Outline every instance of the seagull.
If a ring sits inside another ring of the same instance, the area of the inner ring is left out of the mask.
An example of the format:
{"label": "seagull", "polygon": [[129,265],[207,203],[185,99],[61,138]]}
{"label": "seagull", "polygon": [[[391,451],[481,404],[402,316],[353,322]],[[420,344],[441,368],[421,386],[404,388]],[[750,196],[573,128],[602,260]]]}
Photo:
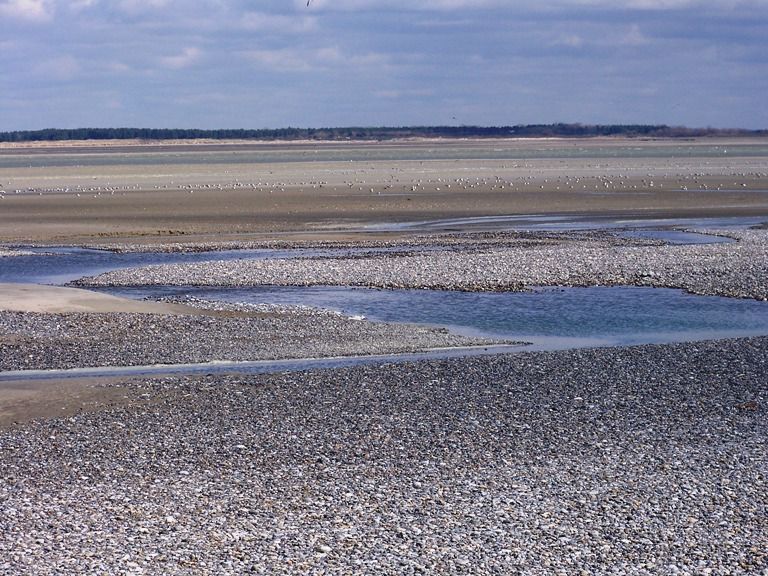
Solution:
{"label": "seagull", "polygon": [[308,8],[311,2],[311,0],[307,0],[307,6]]}

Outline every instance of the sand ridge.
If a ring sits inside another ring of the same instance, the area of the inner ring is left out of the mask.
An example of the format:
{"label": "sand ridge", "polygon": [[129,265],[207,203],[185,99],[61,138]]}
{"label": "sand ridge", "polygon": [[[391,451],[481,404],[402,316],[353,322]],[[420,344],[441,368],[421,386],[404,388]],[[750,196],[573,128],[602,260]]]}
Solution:
{"label": "sand ridge", "polygon": [[178,304],[133,300],[82,289],[31,284],[0,283],[0,310],[9,311],[47,313],[73,313],[77,312],[98,313],[130,312],[137,313],[178,315],[179,314],[200,314],[198,309]]}

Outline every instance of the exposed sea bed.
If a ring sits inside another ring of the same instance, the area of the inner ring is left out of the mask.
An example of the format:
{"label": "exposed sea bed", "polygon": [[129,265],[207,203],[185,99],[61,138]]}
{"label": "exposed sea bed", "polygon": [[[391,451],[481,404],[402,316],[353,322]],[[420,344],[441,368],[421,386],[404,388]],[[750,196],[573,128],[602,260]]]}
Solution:
{"label": "exposed sea bed", "polygon": [[[446,347],[475,346],[506,342],[505,340],[456,335],[443,329],[403,324],[375,323],[334,313],[301,308],[257,307],[240,314],[215,316],[205,315],[168,315],[121,313],[98,314],[86,313],[48,314],[38,313],[0,312],[0,371],[63,369],[82,367],[201,363],[215,361],[243,361],[407,353]],[[232,307],[217,304],[205,307],[233,312]]]}
{"label": "exposed sea bed", "polygon": [[511,291],[546,285],[571,286],[628,285],[679,288],[693,293],[768,300],[768,232],[761,230],[726,231],[711,231],[735,238],[739,242],[704,245],[657,245],[647,246],[617,245],[613,239],[564,237],[555,243],[513,248],[493,248],[473,252],[443,251],[403,255],[381,255],[358,258],[310,258],[298,260],[239,261],[150,266],[115,271],[79,280],[76,285],[87,286],[197,285],[202,286],[236,286],[281,285],[287,286],[340,285],[386,288],[440,289],[477,291]]}
{"label": "exposed sea bed", "polygon": [[768,338],[703,343],[527,354],[287,374],[132,381],[125,392],[136,400],[135,406],[30,424],[19,430],[0,433],[0,572],[10,574],[104,573],[223,574],[398,574],[431,573],[472,574],[763,574],[768,567],[768,486],[766,365]]}

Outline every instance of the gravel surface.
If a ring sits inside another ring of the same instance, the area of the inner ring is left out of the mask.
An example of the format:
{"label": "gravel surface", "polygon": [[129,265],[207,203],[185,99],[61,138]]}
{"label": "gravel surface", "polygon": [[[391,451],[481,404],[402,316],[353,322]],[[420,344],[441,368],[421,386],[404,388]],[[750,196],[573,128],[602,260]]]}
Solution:
{"label": "gravel surface", "polygon": [[225,250],[249,250],[267,249],[288,250],[292,249],[325,250],[352,250],[359,253],[368,250],[373,253],[385,250],[394,250],[408,253],[440,246],[458,250],[468,250],[499,247],[520,247],[558,243],[564,238],[577,238],[583,240],[610,240],[617,245],[662,245],[662,241],[650,239],[625,238],[604,230],[548,231],[522,231],[496,230],[498,231],[436,232],[425,234],[408,234],[404,237],[396,236],[390,239],[372,239],[365,236],[356,237],[352,240],[325,240],[293,238],[289,240],[280,239],[258,240],[224,240],[201,242],[128,243],[106,244],[90,243],[82,247],[124,253],[152,252],[157,253],[190,252],[203,252]]}
{"label": "gravel surface", "polygon": [[523,354],[273,375],[135,380],[127,391],[138,399],[132,407],[39,422],[0,435],[0,573],[5,574],[556,574],[766,574],[768,570],[768,435],[766,373],[768,338],[703,343]]}
{"label": "gravel surface", "polygon": [[572,286],[627,285],[679,288],[695,293],[768,300],[768,230],[709,231],[709,232],[729,235],[739,240],[733,243],[696,245],[633,246],[606,238],[563,235],[557,244],[544,243],[466,252],[450,251],[397,255],[381,255],[359,258],[324,258],[285,260],[237,261],[152,266],[116,271],[81,280],[77,284],[87,286],[156,285],[248,286],[255,285],[347,285],[392,288],[419,288],[481,291],[488,290],[522,290],[529,286],[548,285]]}
{"label": "gravel surface", "polygon": [[5,257],[21,256],[25,255],[29,255],[33,254],[32,252],[23,250],[11,249],[0,247],[0,258]]}
{"label": "gravel surface", "polygon": [[424,351],[433,348],[485,345],[501,341],[455,335],[443,329],[403,324],[376,323],[354,319],[336,313],[300,308],[263,308],[246,316],[234,310],[243,307],[220,305],[230,316],[189,316],[125,313],[96,314],[90,313],[49,314],[39,313],[0,312],[0,371],[9,370],[194,363],[222,360],[236,361],[382,354]]}

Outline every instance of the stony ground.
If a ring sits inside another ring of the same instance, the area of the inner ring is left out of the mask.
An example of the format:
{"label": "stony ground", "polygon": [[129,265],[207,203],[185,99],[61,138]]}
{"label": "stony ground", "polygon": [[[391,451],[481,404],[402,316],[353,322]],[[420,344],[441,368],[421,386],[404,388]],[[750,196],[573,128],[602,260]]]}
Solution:
{"label": "stony ground", "polygon": [[36,423],[0,434],[0,574],[515,574],[765,574],[768,569],[768,437],[767,338],[705,343],[525,354],[287,374],[134,381],[129,392],[140,400],[134,407]]}
{"label": "stony ground", "polygon": [[726,234],[739,240],[733,243],[694,245],[637,245],[604,237],[567,234],[560,235],[558,241],[540,241],[508,247],[463,251],[449,250],[402,254],[381,254],[364,257],[319,258],[278,260],[211,262],[190,264],[162,265],[116,271],[80,281],[79,285],[90,286],[191,284],[217,286],[284,285],[348,285],[393,288],[416,288],[478,290],[521,290],[528,286],[547,285],[575,286],[628,285],[681,288],[694,293],[762,299],[768,299],[768,230],[721,231],[711,230],[714,234]]}
{"label": "stony ground", "polygon": [[0,257],[9,257],[26,255],[31,253],[28,251],[7,248],[0,246]]}
{"label": "stony ground", "polygon": [[446,330],[413,325],[376,323],[350,318],[336,313],[294,308],[263,312],[226,311],[229,316],[192,316],[122,313],[79,313],[57,314],[0,312],[0,370],[71,368],[91,366],[122,366],[208,362],[216,360],[240,361],[386,354],[421,351],[433,348],[482,345],[494,342],[488,339],[466,337],[450,333]]}
{"label": "stony ground", "polygon": [[[269,375],[186,377],[130,381],[128,406],[64,419],[51,419],[0,432],[0,574],[245,574],[768,574],[768,418],[768,337],[715,342],[507,355]],[[346,284],[486,290],[517,289],[540,284],[628,284],[679,287],[695,292],[755,298],[768,298],[768,232],[741,231],[737,243],[701,246],[639,246],[590,235],[504,247],[479,243],[472,249],[358,255],[354,257],[152,267],[100,276],[95,284]],[[218,316],[0,314],[0,369],[262,358],[393,352],[470,342],[423,328],[372,324],[325,313],[236,313]]]}

